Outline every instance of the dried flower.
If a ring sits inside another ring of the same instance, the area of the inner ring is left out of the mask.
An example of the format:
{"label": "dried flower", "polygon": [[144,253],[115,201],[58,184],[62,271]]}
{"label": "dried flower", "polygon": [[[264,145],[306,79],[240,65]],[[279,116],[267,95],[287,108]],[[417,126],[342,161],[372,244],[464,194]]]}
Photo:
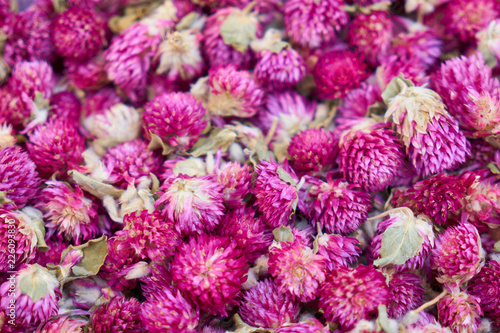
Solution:
{"label": "dried flower", "polygon": [[26,98],[34,99],[36,92],[40,92],[45,99],[50,99],[55,83],[52,67],[46,61],[23,61],[15,64],[12,71],[12,75],[9,80],[9,85],[12,87],[13,91],[20,95],[23,100]]}
{"label": "dried flower", "polygon": [[224,186],[223,192],[225,205],[230,208],[234,209],[241,206],[245,197],[250,191],[252,173],[250,165],[241,165],[238,161],[225,163],[217,172],[217,177],[220,184]]}
{"label": "dried flower", "polygon": [[421,285],[423,282],[416,274],[404,272],[406,273],[393,273],[389,275],[390,280],[388,284],[390,292],[390,302],[387,306],[387,311],[390,318],[399,318],[411,311],[422,305],[422,300],[424,296],[424,289]]}
{"label": "dried flower", "polygon": [[442,42],[436,34],[432,30],[423,28],[425,29],[416,29],[416,30],[398,34],[392,41],[392,53],[398,55],[400,59],[412,60],[418,63],[422,63],[430,67],[434,65],[439,59],[441,55]]}
{"label": "dried flower", "polygon": [[109,87],[105,87],[94,92],[88,92],[84,101],[82,105],[82,112],[86,117],[90,116],[94,114],[103,114],[109,109],[117,104],[121,101],[119,96],[113,88]]}
{"label": "dried flower", "polygon": [[287,151],[291,158],[290,164],[297,172],[326,171],[332,169],[337,154],[337,150],[334,143],[332,132],[326,131],[322,128],[318,129],[308,129],[298,133],[292,138]]}
{"label": "dried flower", "polygon": [[38,327],[35,333],[54,333],[58,332],[73,333],[79,333],[83,331],[85,325],[87,325],[87,320],[77,317],[73,318],[68,315],[64,315],[59,317],[56,317],[47,321]]}
{"label": "dried flower", "polygon": [[342,105],[339,106],[338,113],[339,118],[343,118],[364,117],[367,115],[370,105],[371,106],[378,102],[381,103],[383,102],[379,86],[363,82],[360,87],[352,90],[347,94],[343,100]]}
{"label": "dried flower", "polygon": [[314,243],[314,251],[325,258],[327,263],[326,267],[329,271],[341,267],[347,267],[356,261],[362,250],[358,247],[359,243],[358,239],[332,234],[324,234],[320,232],[316,237]]}
{"label": "dried flower", "polygon": [[51,96],[50,102],[51,110],[50,117],[61,118],[75,121],[79,121],[81,112],[81,104],[79,100],[73,92],[67,91],[62,91]]}
{"label": "dried flower", "polygon": [[500,293],[500,264],[496,261],[488,261],[478,274],[469,282],[467,289],[469,294],[480,299],[479,303],[487,318],[490,318],[498,323],[500,319],[500,309],[499,305],[500,299],[499,297]]}
{"label": "dried flower", "polygon": [[458,292],[445,297],[441,299],[437,306],[438,308],[438,317],[440,322],[444,325],[450,327],[453,333],[477,332],[478,327],[481,321],[480,317],[484,314],[479,304],[479,299],[463,292]]}
{"label": "dried flower", "polygon": [[403,75],[407,79],[419,86],[423,85],[429,82],[429,78],[426,74],[426,65],[418,60],[417,58],[408,58],[396,55],[392,55],[382,60],[382,61],[376,72],[376,76],[378,84],[381,90],[385,90],[391,81],[392,80],[399,75]]}
{"label": "dried flower", "polygon": [[138,331],[142,328],[142,324],[139,312],[141,304],[134,298],[126,298],[122,296],[114,296],[109,302],[102,305],[96,309],[92,315],[92,331],[96,333],[117,333],[127,331]]}
{"label": "dried flower", "polygon": [[108,246],[108,254],[105,259],[104,263],[99,270],[99,275],[103,278],[107,280],[108,285],[112,287],[114,290],[121,291],[130,290],[136,286],[136,281],[131,279],[126,279],[127,272],[134,264],[138,263],[140,259],[133,248],[124,243],[123,240],[116,237],[113,237],[107,240]]}
{"label": "dried flower", "polygon": [[[105,67],[106,62],[102,54],[100,54],[84,62],[70,59],[65,59],[65,71],[66,77],[71,84],[80,89],[99,89],[107,83],[109,82],[106,74]],[[116,101],[113,105],[120,101]]]}

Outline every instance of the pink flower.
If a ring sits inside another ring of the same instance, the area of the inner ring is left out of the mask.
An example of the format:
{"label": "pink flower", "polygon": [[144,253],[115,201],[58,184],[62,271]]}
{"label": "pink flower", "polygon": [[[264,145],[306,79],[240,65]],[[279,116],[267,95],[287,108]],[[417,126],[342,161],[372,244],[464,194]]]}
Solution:
{"label": "pink flower", "polygon": [[12,146],[0,150],[0,190],[4,197],[3,201],[0,205],[4,208],[22,208],[31,200],[35,197],[39,189],[40,181],[35,163],[30,158],[27,152],[23,151],[19,146]]}
{"label": "pink flower", "polygon": [[364,117],[367,115],[369,107],[378,102],[382,104],[381,92],[379,86],[363,82],[360,87],[352,90],[346,95],[338,109],[338,117],[341,118]]}
{"label": "pink flower", "polygon": [[302,321],[298,323],[289,323],[283,325],[274,332],[276,333],[328,333],[329,331],[328,326],[326,327],[318,320],[314,318],[309,318],[305,321]]}
{"label": "pink flower", "polygon": [[346,267],[356,262],[358,257],[361,253],[361,249],[359,247],[359,242],[357,239],[333,234],[325,234],[321,233],[316,236],[314,243],[314,251],[325,258],[327,263],[326,267],[329,271],[341,267]]}
{"label": "pink flower", "polygon": [[438,317],[440,322],[444,325],[450,327],[453,333],[472,332],[476,332],[480,323],[483,312],[479,304],[480,299],[462,292],[458,292],[442,298],[438,304]]}
{"label": "pink flower", "polygon": [[342,27],[348,23],[349,18],[347,13],[340,8],[345,4],[340,0],[327,0],[318,2],[313,0],[288,0],[283,6],[285,29],[289,37],[295,42],[301,46],[311,48],[317,48],[331,44],[335,39],[336,33],[340,31]]}
{"label": "pink flower", "polygon": [[49,263],[54,265],[58,265],[60,263],[61,259],[62,252],[70,245],[69,242],[60,239],[55,237],[46,240],[47,245],[49,249],[44,252],[39,251],[37,256],[36,261],[40,266],[46,267]]}
{"label": "pink flower", "polygon": [[480,299],[479,303],[487,318],[493,319],[496,323],[500,322],[500,264],[496,261],[488,261],[478,274],[470,281],[467,287],[469,294]]}
{"label": "pink flower", "polygon": [[217,172],[217,177],[220,184],[224,186],[223,192],[225,205],[230,208],[235,209],[241,206],[245,197],[249,193],[252,180],[252,171],[250,165],[241,165],[238,161],[225,163]]}
{"label": "pink flower", "polygon": [[80,89],[99,89],[107,83],[109,82],[106,74],[105,67],[106,62],[102,54],[100,54],[84,62],[70,59],[65,59],[65,71],[66,77],[71,84]]}
{"label": "pink flower", "polygon": [[391,56],[384,58],[376,71],[376,77],[381,90],[385,90],[387,86],[391,81],[394,78],[401,74],[407,79],[419,86],[423,85],[429,82],[429,78],[426,74],[426,65],[417,58],[408,58],[396,55],[391,55]]}
{"label": "pink flower", "polygon": [[141,331],[143,322],[141,320],[139,313],[141,306],[137,299],[133,298],[126,298],[122,296],[114,296],[109,302],[102,305],[96,309],[92,315],[92,331],[96,333],[117,333],[129,331],[133,332]]}
{"label": "pink flower", "polygon": [[186,150],[194,144],[207,124],[204,118],[206,112],[204,107],[191,94],[179,92],[158,96],[151,100],[144,106],[143,121],[143,127],[146,139],[150,140],[152,132],[157,135],[171,146],[181,151]]}
{"label": "pink flower", "polygon": [[90,116],[94,114],[102,114],[109,109],[115,105],[121,102],[121,100],[119,96],[113,88],[109,87],[105,87],[94,92],[88,92],[82,106],[82,112],[85,117]]}
{"label": "pink flower", "polygon": [[298,133],[292,138],[287,150],[291,158],[290,163],[293,168],[298,172],[327,171],[333,168],[337,152],[332,133],[321,128],[322,129],[308,129]]}
{"label": "pink flower", "polygon": [[87,321],[83,319],[77,317],[73,318],[68,315],[64,315],[62,316],[53,318],[47,321],[38,327],[35,333],[53,333],[60,332],[73,333],[77,333],[82,332],[84,328],[87,324]]}
{"label": "pink flower", "polygon": [[44,212],[44,217],[48,222],[46,225],[49,230],[49,235],[54,234],[69,241],[73,241],[78,245],[83,240],[89,240],[98,234],[97,205],[90,199],[85,197],[84,193],[78,185],[75,185],[74,189],[64,182],[56,181],[46,181],[47,187],[42,190],[35,206]]}
{"label": "pink flower", "polygon": [[62,91],[51,96],[50,102],[51,110],[50,117],[69,119],[67,120],[79,121],[81,113],[81,104],[79,100],[73,92],[67,91]]}
{"label": "pink flower", "polygon": [[369,75],[364,59],[357,54],[349,51],[338,51],[332,50],[322,55],[319,59],[314,68],[313,73],[319,97],[328,99],[343,98],[352,90],[358,88],[361,84]]}
{"label": "pink flower", "polygon": [[231,307],[237,304],[235,297],[239,294],[242,285],[245,281],[248,270],[243,252],[236,248],[236,244],[232,243],[229,238],[204,235],[196,237],[191,237],[188,242],[184,243],[179,247],[172,263],[172,278],[177,287],[186,294],[188,298],[197,303],[202,310],[214,315],[221,315],[226,316]]}
{"label": "pink flower", "polygon": [[17,63],[16,64],[13,69],[11,78],[9,79],[9,83],[13,90],[23,98],[28,98],[35,99],[35,92],[40,92],[45,99],[50,99],[55,83],[52,67],[46,61],[35,61],[29,62],[25,61]]}
{"label": "pink flower", "polygon": [[162,214],[175,223],[176,230],[183,236],[197,233],[200,234],[204,231],[212,231],[219,223],[221,218],[224,214],[223,195],[223,186],[218,183],[214,175],[208,175],[200,177],[192,177],[181,174],[179,176],[170,178],[166,180],[157,193],[161,197],[155,201],[155,209],[164,204]]}
{"label": "pink flower", "polygon": [[108,253],[103,264],[100,269],[99,274],[102,278],[106,279],[109,286],[118,291],[123,291],[132,289],[136,286],[137,282],[133,280],[126,279],[127,271],[135,264],[140,261],[140,257],[136,255],[136,251],[134,249],[121,239],[117,237],[108,238]]}
{"label": "pink flower", "polygon": [[422,286],[423,281],[415,274],[406,272],[404,273],[392,273],[390,276],[390,280],[388,285],[390,292],[390,302],[387,306],[388,314],[390,318],[399,318],[401,317],[410,311],[415,309],[422,305],[422,301],[424,296],[424,289]]}
{"label": "pink flower", "polygon": [[308,302],[314,300],[318,295],[319,289],[325,278],[325,258],[320,255],[315,254],[313,250],[302,244],[298,239],[293,242],[280,242],[279,246],[271,248],[269,254],[269,272],[275,279],[280,291],[285,292],[297,298],[302,302]]}
{"label": "pink flower", "polygon": [[431,29],[426,29],[424,30],[418,30],[405,33],[399,33],[392,41],[392,49],[391,53],[398,55],[400,59],[413,60],[426,65],[429,67],[434,66],[441,56],[442,42],[436,34]]}
{"label": "pink flower", "polygon": [[21,129],[30,122],[31,115],[31,107],[29,103],[31,101],[22,98],[22,94],[15,91],[13,89],[9,84],[0,87],[0,117],[1,121],[12,125],[17,129]]}
{"label": "pink flower", "polygon": [[441,283],[447,283],[453,285],[460,285],[466,282],[479,272],[484,264],[484,251],[481,246],[481,241],[477,229],[471,224],[467,222],[454,227],[447,228],[444,233],[440,235],[436,242],[436,248],[432,250],[431,262],[433,270],[437,272],[436,280]]}
{"label": "pink flower", "polygon": [[376,312],[378,305],[388,303],[390,299],[390,293],[386,283],[385,277],[371,266],[366,266],[360,265],[355,268],[339,268],[334,270],[326,276],[326,280],[321,289],[319,295],[319,308],[323,311],[325,319],[329,321],[338,321],[343,329],[352,329],[357,322],[362,319],[367,319]]}
{"label": "pink flower", "polygon": [[280,292],[278,285],[272,280],[267,279],[260,282],[255,286],[245,292],[242,297],[240,304],[239,314],[246,323],[254,327],[261,327],[269,329],[275,329],[286,323],[292,323],[297,321],[300,311],[300,303],[293,297],[285,293]]}
{"label": "pink flower", "polygon": [[260,109],[263,102],[264,93],[260,86],[248,71],[238,71],[234,65],[220,66],[213,67],[209,70],[208,81],[210,88],[210,92],[208,98],[207,110],[213,115],[226,116],[234,116],[244,118],[253,117]]}

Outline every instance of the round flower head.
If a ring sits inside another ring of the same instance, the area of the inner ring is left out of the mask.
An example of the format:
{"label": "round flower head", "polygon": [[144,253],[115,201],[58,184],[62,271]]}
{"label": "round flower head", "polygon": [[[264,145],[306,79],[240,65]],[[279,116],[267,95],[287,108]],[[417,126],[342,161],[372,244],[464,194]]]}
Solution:
{"label": "round flower head", "polygon": [[141,304],[140,315],[143,324],[147,331],[154,333],[170,332],[173,333],[193,333],[197,332],[196,328],[199,322],[199,310],[198,306],[194,306],[184,298],[180,291],[167,287],[150,296],[145,302]]}
{"label": "round flower head", "polygon": [[424,289],[421,284],[424,282],[416,275],[412,273],[391,273],[388,285],[390,292],[390,302],[387,306],[387,311],[390,318],[399,318],[411,311],[422,305],[422,300],[424,296]]}
{"label": "round flower head", "polygon": [[143,327],[139,313],[141,305],[135,298],[130,298],[128,299],[122,296],[114,296],[109,302],[102,305],[96,309],[92,315],[92,332],[99,333],[107,333],[134,332],[139,331]]}
{"label": "round flower head", "polygon": [[109,109],[117,104],[119,104],[121,101],[120,97],[113,88],[109,87],[105,87],[94,92],[91,91],[87,92],[86,97],[82,105],[82,113],[87,117],[96,114],[102,114]]}
{"label": "round flower head", "polygon": [[35,333],[55,333],[59,332],[72,333],[79,333],[83,332],[84,328],[88,322],[82,318],[77,317],[73,318],[68,315],[64,315],[62,316],[53,318],[47,321],[38,327]]}
{"label": "round flower head", "polygon": [[253,208],[241,206],[241,207],[224,215],[218,228],[218,235],[231,238],[233,242],[235,242],[238,248],[242,250],[249,264],[251,264],[258,258],[268,252],[268,247],[272,244],[273,237],[271,233],[265,231],[265,226],[260,218],[255,218],[255,212]]}
{"label": "round flower head", "polygon": [[64,178],[69,170],[73,169],[82,163],[83,159],[82,155],[85,149],[85,140],[78,131],[73,122],[60,118],[56,118],[36,127],[34,131],[28,134],[29,141],[26,145],[32,159],[43,174],[49,176],[57,172]]}
{"label": "round flower head", "polygon": [[175,223],[175,229],[183,236],[199,233],[200,234],[204,231],[212,231],[219,223],[221,218],[224,214],[225,208],[223,204],[223,186],[218,183],[214,175],[209,175],[198,177],[192,177],[181,174],[176,177],[171,177],[164,182],[157,194],[161,196],[155,201],[155,209],[164,204],[162,214]]}
{"label": "round flower head", "polygon": [[332,133],[321,128],[319,129],[312,128],[298,133],[292,138],[287,151],[291,158],[290,164],[297,172],[326,171],[331,170],[334,164],[337,152]]}
{"label": "round flower head", "polygon": [[140,177],[150,177],[150,173],[155,173],[161,165],[161,157],[154,152],[147,149],[148,143],[140,139],[126,142],[110,148],[103,157],[103,162],[111,171],[110,177],[115,185],[122,188],[125,188],[132,183],[136,185],[140,182]]}
{"label": "round flower head", "polygon": [[199,305],[200,309],[214,315],[220,315],[227,316],[227,312],[232,306],[237,304],[236,298],[240,291],[241,285],[245,282],[248,271],[244,255],[229,238],[204,235],[196,237],[191,237],[188,242],[182,244],[178,249],[171,266],[173,283],[190,299]]}
{"label": "round flower head", "polygon": [[40,92],[45,99],[50,99],[55,83],[52,67],[45,61],[25,61],[16,63],[12,71],[12,75],[9,80],[9,85],[12,87],[13,91],[22,96],[24,95],[34,100],[36,92]]}
{"label": "round flower head", "polygon": [[477,332],[483,312],[479,304],[480,299],[462,292],[456,292],[441,299],[437,306],[438,310],[438,317],[441,324],[449,327],[452,331],[454,333]]}
{"label": "round flower head", "polygon": [[228,66],[221,66],[213,67],[209,70],[208,83],[210,87],[209,92],[207,108],[210,113],[214,115],[225,116],[234,116],[244,118],[252,117],[258,112],[262,105],[263,101],[264,93],[260,86],[248,71],[238,71],[233,64]]}
{"label": "round flower head", "polygon": [[0,88],[0,119],[2,123],[7,123],[11,125],[16,129],[22,129],[28,124],[31,119],[31,110],[30,101],[25,98],[22,98],[22,93],[15,92],[12,87],[8,83]]}
{"label": "round flower head", "polygon": [[379,59],[382,59],[387,56],[393,36],[393,29],[394,25],[387,13],[383,11],[374,11],[369,14],[358,13],[348,27],[346,39],[348,44],[356,50],[365,56],[367,60],[371,65],[375,66],[379,63]]}
{"label": "round flower head", "polygon": [[160,261],[165,259],[174,255],[178,246],[181,242],[180,237],[170,221],[166,221],[160,217],[160,211],[155,211],[151,213],[145,210],[141,212],[136,212],[126,215],[123,221],[125,225],[124,229],[115,233],[115,236],[119,238],[125,243],[127,247],[132,247],[135,251],[135,255],[141,258],[141,260],[148,259],[155,261]]}
{"label": "round flower head", "polygon": [[72,7],[57,16],[54,21],[53,26],[52,40],[58,54],[65,58],[70,58],[81,61],[88,60],[97,54],[105,42],[103,25],[98,15],[92,10]]}
{"label": "round flower head", "polygon": [[47,267],[47,264],[53,264],[54,266],[59,264],[61,260],[61,255],[64,250],[70,246],[69,242],[60,239],[55,237],[46,240],[47,245],[49,249],[45,252],[39,251],[36,260],[38,264],[44,267]]}
{"label": "round flower head", "polygon": [[408,207],[417,214],[424,214],[432,218],[434,222],[440,225],[446,225],[450,215],[458,213],[463,206],[464,201],[468,188],[474,183],[475,179],[474,174],[469,173],[458,176],[439,174],[428,179],[422,180],[403,192],[397,191],[392,200],[393,206],[404,206]]}
{"label": "round flower head", "polygon": [[444,233],[440,235],[436,242],[436,247],[432,251],[431,260],[432,268],[437,272],[436,280],[441,283],[461,285],[469,280],[479,272],[484,264],[484,258],[485,254],[481,244],[481,240],[477,230],[472,224],[467,222],[453,227],[449,227]]}
{"label": "round flower head", "polygon": [[250,192],[255,195],[256,199],[255,205],[263,215],[263,220],[270,226],[274,228],[288,223],[291,215],[295,210],[297,204],[298,194],[297,186],[298,179],[294,172],[286,166],[282,167],[274,161],[268,162],[263,160],[255,169],[257,175],[255,179],[255,186]]}
{"label": "round flower head", "polygon": [[443,63],[438,71],[436,71],[432,78],[432,82],[438,94],[442,97],[450,112],[454,116],[459,120],[461,126],[469,136],[480,137],[500,133],[500,85],[497,79],[493,77],[491,70],[484,62],[483,58],[479,53],[468,57],[463,56],[458,58],[451,59]]}
{"label": "round flower head", "polygon": [[430,89],[413,86],[399,77],[391,81],[391,85],[400,91],[393,97],[388,97],[388,109],[385,115],[385,121],[392,120],[403,144],[406,148],[406,152],[413,166],[423,177],[449,169],[455,168],[465,161],[470,154],[470,144],[459,129],[457,120],[450,116],[438,94]]}
{"label": "round flower head", "polygon": [[285,29],[288,35],[293,41],[301,46],[313,49],[331,44],[335,39],[336,32],[340,31],[342,27],[348,23],[349,17],[347,13],[340,8],[345,4],[340,0],[327,0],[323,1],[307,0],[291,0],[286,2],[283,7]]}
{"label": "round flower head", "polygon": [[[13,271],[21,265],[33,261],[37,253],[37,245],[40,245],[37,236],[37,232],[44,234],[43,223],[40,212],[35,210],[35,216],[28,211],[13,211],[0,209],[0,230],[1,234],[0,243],[0,271],[4,272]],[[11,259],[15,255],[15,262]]]}
{"label": "round flower head", "polygon": [[319,294],[319,307],[323,312],[326,320],[339,322],[342,328],[346,330],[352,329],[359,320],[370,318],[372,314],[376,313],[378,305],[383,304],[388,304],[390,297],[390,293],[386,283],[385,277],[371,266],[366,266],[360,265],[354,269],[348,268],[339,268],[334,270],[328,274]]}
{"label": "round flower head", "polygon": [[329,331],[328,327],[326,327],[318,320],[314,318],[308,318],[307,320],[297,323],[293,323],[286,324],[275,330],[275,333],[328,333]]}
{"label": "round flower head", "polygon": [[468,187],[466,196],[464,202],[464,206],[461,212],[461,219],[466,220],[472,223],[477,227],[481,227],[488,226],[494,228],[500,224],[500,189],[497,184],[492,184],[490,180],[481,180],[479,175],[472,174],[468,177],[477,178],[473,184]]}
{"label": "round flower head", "polygon": [[40,183],[36,166],[30,158],[27,152],[23,151],[19,146],[12,146],[0,150],[0,194],[3,197],[0,204],[3,208],[23,208],[29,201],[35,197],[38,191]]}
{"label": "round flower head", "polygon": [[410,257],[402,264],[397,264],[393,265],[396,270],[401,271],[418,269],[423,267],[426,260],[429,256],[431,251],[434,247],[435,239],[432,223],[423,215],[415,217],[412,211],[406,207],[399,207],[387,212],[389,217],[378,224],[377,229],[378,234],[372,239],[370,251],[371,259],[376,259],[380,257],[380,253],[382,246],[383,234],[389,229],[405,227],[410,231],[416,231],[423,240],[421,244],[415,253],[415,255]]}
{"label": "round flower head", "polygon": [[254,69],[254,74],[257,80],[262,86],[271,91],[288,89],[296,86],[306,75],[306,66],[300,54],[288,45],[276,52],[276,50],[264,50],[260,52],[258,61]]}
{"label": "round flower head", "polygon": [[146,139],[151,140],[151,134],[155,134],[161,139],[178,150],[183,151],[187,149],[193,145],[199,137],[201,133],[205,128],[207,124],[204,118],[206,111],[204,107],[191,94],[179,92],[161,95],[156,97],[148,102],[144,107],[143,120],[143,129]]}
{"label": "round flower head", "polygon": [[364,59],[357,54],[350,51],[338,51],[332,50],[322,55],[319,59],[314,68],[313,74],[315,81],[319,97],[330,99],[343,98],[352,90],[360,87],[360,85],[369,75]]}
{"label": "round flower head", "polygon": [[245,292],[240,303],[239,313],[244,322],[254,327],[261,327],[269,329],[275,329],[286,323],[292,323],[297,321],[300,311],[300,302],[290,295],[280,292],[278,285],[272,280],[268,279],[258,282],[258,284]]}
{"label": "round flower head", "polygon": [[297,298],[302,302],[308,302],[314,300],[318,295],[319,289],[325,278],[325,258],[320,255],[314,253],[312,249],[307,247],[297,239],[292,242],[280,242],[278,246],[271,248],[269,254],[269,272],[275,279],[280,291],[285,292]]}
{"label": "round flower head", "polygon": [[429,78],[426,74],[426,65],[415,58],[408,59],[397,55],[391,55],[391,56],[384,58],[376,71],[376,78],[380,89],[385,90],[392,79],[402,74],[406,78],[419,86],[428,83]]}
{"label": "round flower head", "polygon": [[220,184],[224,186],[223,192],[225,205],[230,208],[234,209],[242,205],[242,203],[245,197],[249,192],[251,184],[251,176],[252,178],[251,167],[248,165],[241,165],[238,161],[225,163],[217,172],[217,177]]}
{"label": "round flower head", "polygon": [[141,290],[144,297],[148,298],[152,297],[160,291],[171,287],[172,283],[170,265],[172,263],[165,261],[160,262],[158,261],[154,261],[148,264],[148,269],[150,274],[142,277],[141,278],[142,285],[141,286]]}
{"label": "round flower head", "polygon": [[480,31],[476,35],[477,47],[480,52],[484,58],[485,62],[489,66],[493,68],[497,65],[498,61],[500,58],[500,19],[495,19],[489,23],[488,27]]}
{"label": "round flower head", "polygon": [[19,13],[12,17],[11,30],[8,38],[5,43],[3,57],[8,65],[12,67],[17,63],[24,61],[29,61],[40,60],[51,61],[54,57],[54,52],[51,39],[52,29],[52,23],[47,12],[39,10],[28,9]]}
{"label": "round flower head", "polygon": [[349,183],[358,185],[363,190],[369,192],[378,192],[383,190],[392,184],[394,180],[399,174],[404,163],[404,159],[403,148],[393,131],[389,129],[387,124],[360,118],[352,121],[352,127],[344,132],[339,143],[340,148],[339,155],[339,165],[344,177]]}
{"label": "round flower head", "polygon": [[338,112],[339,118],[343,118],[364,117],[367,115],[369,107],[378,102],[381,103],[383,102],[380,89],[378,85],[370,84],[364,81],[360,86],[360,87],[350,91],[345,97],[342,103],[339,107]]}
{"label": "round flower head", "polygon": [[53,95],[50,100],[50,104],[51,108],[50,113],[51,117],[60,118],[76,121],[79,121],[80,116],[81,112],[81,104],[79,100],[75,94],[69,91],[63,91]]}
{"label": "round flower head", "polygon": [[90,199],[85,197],[84,193],[78,185],[73,189],[64,182],[56,181],[46,181],[47,187],[42,190],[35,206],[44,212],[44,218],[50,221],[46,225],[49,230],[49,234],[56,234],[61,238],[80,244],[80,240],[91,240],[99,231],[97,215],[97,205]]}
{"label": "round flower head", "polygon": [[339,180],[334,180],[331,174],[328,174],[326,182],[313,178],[308,178],[308,185],[305,191],[306,193],[300,196],[299,205],[300,210],[306,214],[311,223],[320,223],[321,229],[325,229],[328,233],[334,233],[344,235],[348,235],[358,228],[366,219],[371,206],[371,198],[369,194],[361,191],[355,190],[355,186]]}
{"label": "round flower head", "polygon": [[[0,308],[4,310],[7,314],[14,314],[16,326],[38,325],[58,314],[59,306],[58,302],[61,295],[59,288],[59,283],[54,275],[53,275],[45,268],[37,264],[25,265],[14,275],[0,286]],[[11,304],[15,305],[13,308]]]}
{"label": "round flower head", "polygon": [[66,59],[64,63],[65,67],[65,76],[69,83],[80,89],[99,89],[109,82],[105,69],[106,62],[101,53],[95,57],[83,62],[76,60]]}
{"label": "round flower head", "polygon": [[497,323],[500,322],[500,264],[496,261],[493,260],[486,263],[479,273],[470,281],[467,288],[469,294],[480,299],[480,305],[485,314],[486,317],[492,319]]}
{"label": "round flower head", "polygon": [[487,27],[490,22],[498,17],[500,13],[500,7],[497,1],[493,0],[481,0],[473,2],[466,0],[452,0],[446,5],[443,17],[442,18],[441,23],[444,27],[447,34],[455,36],[458,39],[463,42],[467,42],[474,41],[476,34],[481,30]]}
{"label": "round flower head", "polygon": [[323,234],[321,231],[316,237],[314,244],[314,251],[326,259],[326,267],[329,271],[341,267],[347,267],[351,264],[355,263],[361,252],[359,247],[359,242],[357,239],[333,234]]}
{"label": "round flower head", "polygon": [[430,29],[417,30],[398,34],[392,41],[392,53],[399,56],[399,58],[408,60],[412,59],[418,63],[422,63],[430,67],[436,64],[440,57],[441,56],[442,42],[436,34]]}
{"label": "round flower head", "polygon": [[123,291],[133,289],[136,285],[136,280],[128,279],[126,277],[129,270],[133,265],[140,261],[140,257],[136,256],[136,251],[122,239],[117,237],[113,237],[107,240],[108,246],[108,254],[106,257],[104,262],[99,271],[99,275],[107,281],[108,285],[114,289],[112,290]]}
{"label": "round flower head", "polygon": [[[221,8],[207,18],[203,34],[202,47],[204,53],[208,61],[210,68],[220,65],[234,65],[241,69],[248,69],[252,66],[253,54],[250,48],[249,48],[242,52],[238,51],[232,46],[225,43],[221,33],[221,27],[222,25],[230,15],[237,13],[238,9],[231,7],[226,8]],[[255,38],[262,38],[262,25],[255,21]]]}
{"label": "round flower head", "polygon": [[156,73],[159,74],[166,73],[169,82],[184,81],[192,81],[201,76],[204,69],[204,63],[199,50],[200,35],[190,30],[184,30],[180,32],[174,32],[168,36],[159,46],[156,55],[159,59],[159,64]]}

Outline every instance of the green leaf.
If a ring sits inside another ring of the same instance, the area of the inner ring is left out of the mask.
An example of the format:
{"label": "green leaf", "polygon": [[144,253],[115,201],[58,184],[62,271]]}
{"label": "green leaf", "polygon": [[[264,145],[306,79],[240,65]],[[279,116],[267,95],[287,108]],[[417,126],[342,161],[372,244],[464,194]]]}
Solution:
{"label": "green leaf", "polygon": [[415,86],[411,80],[409,80],[405,79],[403,74],[401,74],[391,80],[382,94],[382,98],[387,105],[391,99],[400,93],[404,86],[405,85],[409,87],[411,87]]}
{"label": "green leaf", "polygon": [[235,10],[235,12],[227,17],[222,24],[220,28],[220,33],[226,45],[230,45],[239,52],[245,52],[252,41],[256,39],[257,25],[257,18],[253,15],[240,10]]}
{"label": "green leaf", "polygon": [[75,170],[70,170],[68,173],[79,186],[84,190],[97,197],[101,200],[105,195],[109,195],[116,199],[120,197],[124,190],[118,189],[111,185],[98,181]]}
{"label": "green leaf", "polygon": [[497,241],[494,245],[494,251],[496,252],[500,252],[500,241]]}
{"label": "green leaf", "polygon": [[210,133],[209,137],[200,139],[196,142],[190,155],[197,157],[210,153],[215,154],[220,147],[223,153],[228,149],[231,143],[235,142],[237,138],[237,134],[233,131],[229,129],[222,129],[216,128]]}
{"label": "green leaf", "polygon": [[296,187],[297,183],[290,174],[280,167],[277,168],[277,173],[280,179],[289,184]]}
{"label": "green leaf", "polygon": [[37,239],[37,246],[40,252],[45,252],[49,250],[49,248],[45,242],[44,238],[45,236],[45,225],[42,219],[32,219],[32,224],[34,227],[35,232]]}
{"label": "green leaf", "polygon": [[[42,298],[47,294],[48,290],[47,284],[45,280],[37,275],[29,274],[19,279],[19,289],[21,293],[27,295],[35,302],[36,302]],[[39,266],[40,269],[45,269],[37,264],[33,264]]]}
{"label": "green leaf", "polygon": [[487,166],[493,174],[500,174],[500,171],[496,164],[497,163],[489,163]]}
{"label": "green leaf", "polygon": [[294,236],[290,227],[281,226],[279,227],[274,229],[272,233],[276,242],[293,242],[294,240]]}
{"label": "green leaf", "polygon": [[[374,261],[374,265],[381,267],[391,264],[398,265],[402,265],[409,259],[415,256],[419,253],[423,243],[424,243],[424,237],[418,232],[416,220],[412,213],[404,213],[398,210],[397,214],[404,220],[400,225],[389,228],[383,233],[380,254],[380,258]],[[391,218],[394,216],[391,213]]]}

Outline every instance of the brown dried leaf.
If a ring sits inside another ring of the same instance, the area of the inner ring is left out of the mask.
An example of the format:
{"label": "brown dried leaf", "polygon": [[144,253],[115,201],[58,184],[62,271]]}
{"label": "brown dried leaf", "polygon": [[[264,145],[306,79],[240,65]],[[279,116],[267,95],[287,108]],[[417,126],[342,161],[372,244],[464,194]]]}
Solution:
{"label": "brown dried leaf", "polygon": [[102,199],[105,195],[109,195],[116,199],[120,197],[124,190],[118,189],[111,185],[98,181],[75,170],[70,170],[68,173],[79,186],[84,190],[100,199]]}

